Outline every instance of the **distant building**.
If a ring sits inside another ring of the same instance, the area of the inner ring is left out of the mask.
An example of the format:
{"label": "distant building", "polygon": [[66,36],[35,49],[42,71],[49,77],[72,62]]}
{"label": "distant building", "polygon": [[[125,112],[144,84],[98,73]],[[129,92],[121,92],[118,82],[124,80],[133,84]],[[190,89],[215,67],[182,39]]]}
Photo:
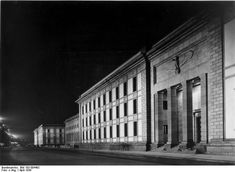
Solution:
{"label": "distant building", "polygon": [[34,130],[34,145],[37,146],[55,146],[64,145],[64,125],[45,124],[43,124],[39,126],[39,127]]}
{"label": "distant building", "polygon": [[79,139],[80,132],[79,129],[80,124],[79,123],[79,115],[74,115],[76,116],[73,116],[65,120],[65,145],[71,146],[74,147],[78,146],[80,140]]}
{"label": "distant building", "polygon": [[76,101],[79,105],[80,129],[80,147],[86,149],[104,149],[137,150],[182,151],[189,148],[204,152],[228,153],[235,152],[235,124],[234,105],[235,97],[235,7],[231,6],[221,11],[212,11],[200,14],[190,19],[154,45],[148,52],[139,52],[114,71],[81,95]]}

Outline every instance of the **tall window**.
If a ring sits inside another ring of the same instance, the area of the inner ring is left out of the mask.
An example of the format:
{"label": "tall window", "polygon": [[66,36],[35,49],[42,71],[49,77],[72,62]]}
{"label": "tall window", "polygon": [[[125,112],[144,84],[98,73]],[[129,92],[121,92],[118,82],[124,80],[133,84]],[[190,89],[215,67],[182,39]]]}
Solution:
{"label": "tall window", "polygon": [[119,99],[119,87],[117,85],[116,90],[116,99]]}
{"label": "tall window", "polygon": [[106,138],[106,127],[104,127],[104,138]]}
{"label": "tall window", "polygon": [[119,132],[120,134],[120,128],[118,124],[116,127],[118,127],[116,129],[116,133],[117,137],[121,137],[120,136]]}
{"label": "tall window", "polygon": [[168,101],[163,101],[163,110],[167,110],[168,105],[167,102]]}
{"label": "tall window", "polygon": [[94,129],[94,139],[96,139],[96,129]]}
{"label": "tall window", "polygon": [[127,82],[125,82],[124,85],[124,91],[123,89],[124,93],[124,96],[128,95],[127,94]]}
{"label": "tall window", "polygon": [[92,106],[91,108],[91,102],[89,102],[89,109],[90,113],[91,111]]}
{"label": "tall window", "polygon": [[127,116],[128,115],[127,104],[128,103],[124,103],[124,116]]}
{"label": "tall window", "polygon": [[110,126],[110,138],[112,138],[112,126]]}
{"label": "tall window", "polygon": [[116,106],[116,118],[119,118],[119,106]]}
{"label": "tall window", "polygon": [[84,114],[84,106],[82,106],[82,114]]}
{"label": "tall window", "polygon": [[103,119],[105,123],[106,121],[106,111],[104,111],[103,114]]}
{"label": "tall window", "polygon": [[163,132],[164,134],[168,134],[168,125],[163,125]]}
{"label": "tall window", "polygon": [[128,127],[127,123],[125,123],[124,128],[124,136],[127,137],[128,135]]}
{"label": "tall window", "polygon": [[95,105],[96,101],[95,103],[95,98],[93,101],[93,108],[94,110],[96,106]]}
{"label": "tall window", "polygon": [[86,132],[86,140],[88,140],[88,129]]}
{"label": "tall window", "polygon": [[90,127],[92,125],[91,122],[92,122],[91,119],[91,115],[89,118]]}
{"label": "tall window", "polygon": [[88,116],[86,119],[86,126],[88,126]]}
{"label": "tall window", "polygon": [[100,107],[100,97],[98,97],[98,107]]}
{"label": "tall window", "polygon": [[155,65],[153,68],[153,81],[155,85],[157,82],[157,69]]}
{"label": "tall window", "polygon": [[106,97],[104,93],[103,95],[103,105],[107,104],[106,103]]}
{"label": "tall window", "polygon": [[99,128],[99,134],[98,132],[99,135],[99,139],[101,139],[101,128]]}
{"label": "tall window", "polygon": [[84,118],[82,123],[83,125],[84,128]]}
{"label": "tall window", "polygon": [[113,90],[109,91],[109,102],[112,102],[112,91]]}
{"label": "tall window", "polygon": [[136,114],[137,112],[137,100],[135,98],[133,101],[133,113]]}
{"label": "tall window", "polygon": [[133,125],[134,136],[137,136],[137,122],[135,121]]}
{"label": "tall window", "polygon": [[83,140],[85,140],[85,132],[83,132]]}
{"label": "tall window", "polygon": [[90,141],[92,138],[92,130],[90,130]]}
{"label": "tall window", "polygon": [[112,108],[109,109],[109,115],[111,121],[112,119]]}
{"label": "tall window", "polygon": [[87,112],[87,103],[86,105],[86,114]]}
{"label": "tall window", "polygon": [[98,123],[102,122],[101,121],[101,117],[99,112],[98,117]]}
{"label": "tall window", "polygon": [[137,78],[135,76],[133,79],[133,91],[134,93],[137,89]]}

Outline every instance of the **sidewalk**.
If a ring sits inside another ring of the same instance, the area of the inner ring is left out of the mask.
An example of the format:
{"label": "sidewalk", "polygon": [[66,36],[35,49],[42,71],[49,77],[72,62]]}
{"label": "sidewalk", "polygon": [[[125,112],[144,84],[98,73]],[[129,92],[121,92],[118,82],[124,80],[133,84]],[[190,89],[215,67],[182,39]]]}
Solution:
{"label": "sidewalk", "polygon": [[221,155],[203,154],[194,154],[176,153],[158,152],[148,152],[130,151],[120,151],[102,150],[92,150],[94,151],[88,150],[79,150],[82,151],[87,151],[100,153],[105,154],[110,154],[118,156],[126,157],[130,158],[134,156],[135,157],[139,157],[139,156],[143,157],[162,158],[184,159],[199,160],[207,161],[212,162],[219,162],[228,163],[232,165],[233,163],[235,166],[235,156],[225,155]]}

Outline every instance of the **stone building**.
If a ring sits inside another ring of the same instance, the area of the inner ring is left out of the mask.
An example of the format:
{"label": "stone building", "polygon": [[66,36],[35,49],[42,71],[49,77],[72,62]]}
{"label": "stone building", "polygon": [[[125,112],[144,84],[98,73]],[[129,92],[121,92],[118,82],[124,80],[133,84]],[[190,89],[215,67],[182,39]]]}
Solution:
{"label": "stone building", "polygon": [[196,148],[200,152],[235,152],[235,116],[233,109],[235,98],[235,10],[234,3],[230,6],[223,10],[213,10],[199,14],[184,23],[154,45],[149,51],[137,54],[106,77],[87,91],[76,101],[80,108],[81,136],[81,147],[90,149],[159,150],[177,150],[181,151],[188,148],[192,149]]}
{"label": "stone building", "polygon": [[197,147],[199,151],[212,151],[235,152],[235,115],[232,110],[235,100],[235,21],[235,8],[227,9],[221,16],[221,11],[205,15],[201,14],[191,19],[175,30],[160,41],[146,54],[150,60],[152,76],[151,79],[151,111],[152,150],[162,146],[163,150],[170,149],[175,146],[180,150],[187,148]]}
{"label": "stone building", "polygon": [[42,146],[57,146],[64,145],[64,125],[60,125],[56,124],[57,125],[49,124],[43,124],[34,130],[34,145],[37,146],[41,147]]}
{"label": "stone building", "polygon": [[79,116],[78,114],[76,115],[71,117],[65,120],[65,145],[72,146],[70,147],[74,147],[78,146],[79,142],[79,137],[80,133],[79,128]]}
{"label": "stone building", "polygon": [[147,134],[147,111],[146,107],[148,106],[147,98],[146,94],[147,94],[146,82],[148,82],[146,76],[149,65],[139,52],[130,59],[91,88],[80,96],[80,97],[76,102],[79,104],[81,125],[81,137],[82,143],[79,148],[104,149],[125,149],[132,150],[130,149],[145,150],[148,135]]}

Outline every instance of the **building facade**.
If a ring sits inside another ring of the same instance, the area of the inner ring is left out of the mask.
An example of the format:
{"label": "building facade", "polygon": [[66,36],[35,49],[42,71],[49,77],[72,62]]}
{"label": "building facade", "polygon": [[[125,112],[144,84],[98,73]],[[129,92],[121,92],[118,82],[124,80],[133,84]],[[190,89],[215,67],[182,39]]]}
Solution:
{"label": "building facade", "polygon": [[140,52],[138,53],[106,77],[83,94],[80,97],[76,102],[79,104],[81,125],[81,148],[98,149],[125,149],[129,150],[134,149],[141,150],[145,150],[148,135],[147,134],[147,113],[146,109],[147,105],[147,91],[146,84],[147,80],[146,76],[148,65]]}
{"label": "building facade", "polygon": [[79,140],[80,142],[79,137],[80,133],[79,126],[80,128],[79,123],[79,116],[78,114],[76,115],[71,117],[65,120],[65,145],[73,147],[77,147],[79,144]]}
{"label": "building facade", "polygon": [[83,94],[80,97],[76,102],[79,106],[81,147],[88,149],[159,150],[171,150],[176,149],[180,151],[190,148],[195,148],[200,152],[235,152],[235,116],[233,110],[235,99],[235,9],[234,4],[221,11],[211,11],[206,13],[202,13],[190,19],[154,45],[149,51],[137,54]]}
{"label": "building facade", "polygon": [[64,125],[61,125],[43,124],[34,130],[34,145],[37,146],[41,147],[42,146],[57,146],[64,145]]}

